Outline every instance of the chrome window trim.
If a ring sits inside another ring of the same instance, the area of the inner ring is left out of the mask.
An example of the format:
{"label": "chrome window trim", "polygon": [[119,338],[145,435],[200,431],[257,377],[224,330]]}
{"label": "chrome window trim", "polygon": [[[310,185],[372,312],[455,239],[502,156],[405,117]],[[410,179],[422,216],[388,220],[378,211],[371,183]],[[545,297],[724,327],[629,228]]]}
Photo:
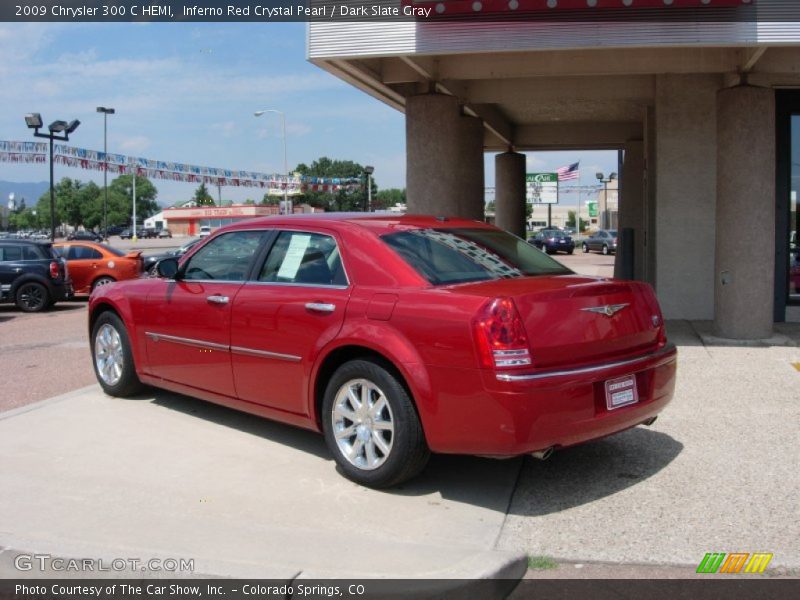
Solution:
{"label": "chrome window trim", "polygon": [[517,375],[505,373],[496,373],[497,380],[508,382],[521,382],[537,380],[547,378],[566,376],[596,372],[623,366],[631,366],[669,354],[675,350],[675,345],[670,343],[661,349],[635,358],[572,369]]}
{"label": "chrome window trim", "polygon": [[286,286],[308,288],[318,288],[344,290],[349,289],[350,285],[318,284],[303,283],[281,282],[265,282],[254,280],[247,280],[244,285],[271,286],[277,286],[284,287]]}
{"label": "chrome window trim", "polygon": [[232,353],[242,355],[276,359],[292,362],[301,362],[302,357],[298,356],[253,349],[244,347],[235,346],[231,346],[230,349]]}

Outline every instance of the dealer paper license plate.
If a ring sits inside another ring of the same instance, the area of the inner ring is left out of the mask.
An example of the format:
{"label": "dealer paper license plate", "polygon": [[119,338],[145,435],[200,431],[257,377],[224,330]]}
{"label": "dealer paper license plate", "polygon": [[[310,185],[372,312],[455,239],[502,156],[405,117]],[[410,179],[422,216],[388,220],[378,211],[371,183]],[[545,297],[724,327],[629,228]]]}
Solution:
{"label": "dealer paper license plate", "polygon": [[605,385],[607,409],[611,410],[638,402],[638,397],[635,374],[626,376],[607,381]]}

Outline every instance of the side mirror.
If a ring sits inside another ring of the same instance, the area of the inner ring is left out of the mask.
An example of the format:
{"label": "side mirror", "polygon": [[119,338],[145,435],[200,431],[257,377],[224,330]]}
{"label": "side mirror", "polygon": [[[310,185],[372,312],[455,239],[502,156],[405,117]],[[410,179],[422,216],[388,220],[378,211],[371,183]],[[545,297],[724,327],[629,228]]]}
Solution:
{"label": "side mirror", "polygon": [[164,258],[157,263],[155,268],[158,275],[160,277],[171,279],[175,278],[178,271],[178,260],[175,258]]}

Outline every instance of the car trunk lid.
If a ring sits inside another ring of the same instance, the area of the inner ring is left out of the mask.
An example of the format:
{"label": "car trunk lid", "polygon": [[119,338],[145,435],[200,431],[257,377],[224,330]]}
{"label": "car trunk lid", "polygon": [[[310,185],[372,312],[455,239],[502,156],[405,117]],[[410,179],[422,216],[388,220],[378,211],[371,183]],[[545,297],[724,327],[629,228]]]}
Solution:
{"label": "car trunk lid", "polygon": [[639,282],[621,281],[575,275],[553,276],[512,278],[453,287],[460,293],[480,295],[488,298],[507,297],[512,299],[524,324],[530,346],[533,367],[554,367],[594,362],[628,355],[658,346],[663,337],[661,313],[650,285]]}

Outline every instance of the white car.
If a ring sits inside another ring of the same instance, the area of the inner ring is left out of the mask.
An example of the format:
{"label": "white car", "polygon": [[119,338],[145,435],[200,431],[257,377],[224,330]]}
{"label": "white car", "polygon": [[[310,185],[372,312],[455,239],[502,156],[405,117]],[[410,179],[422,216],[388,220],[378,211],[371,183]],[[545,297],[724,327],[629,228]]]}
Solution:
{"label": "white car", "polygon": [[201,226],[200,228],[199,237],[202,238],[209,236],[211,233],[211,227],[209,226]]}

